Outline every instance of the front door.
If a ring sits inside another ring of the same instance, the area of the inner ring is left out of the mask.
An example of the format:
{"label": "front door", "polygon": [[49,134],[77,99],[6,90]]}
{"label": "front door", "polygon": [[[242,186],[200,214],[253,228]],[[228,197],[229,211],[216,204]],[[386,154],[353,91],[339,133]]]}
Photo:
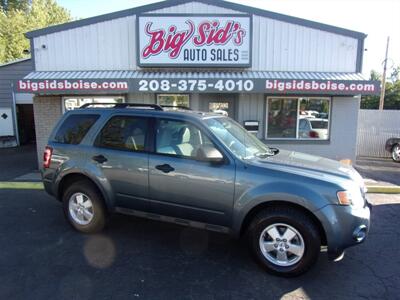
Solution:
{"label": "front door", "polygon": [[213,112],[227,116],[233,119],[236,119],[236,110],[235,106],[237,94],[204,94],[201,99],[202,104],[201,107],[202,110],[208,112]]}
{"label": "front door", "polygon": [[149,155],[149,193],[151,200],[152,211],[158,214],[223,226],[229,226],[233,207],[235,167],[233,162],[222,164],[213,164],[209,162],[196,160],[197,150],[204,145],[214,145],[205,133],[192,123],[180,120],[160,119],[156,122],[155,131],[155,153]]}
{"label": "front door", "polygon": [[116,200],[115,206],[129,208],[144,211],[149,210],[149,205],[147,200],[148,194],[148,154],[145,150],[149,127],[149,118],[132,116],[124,116],[118,115],[111,118],[101,130],[95,142],[95,147],[92,154],[92,160],[97,164],[101,171],[100,177],[104,176],[111,186]]}

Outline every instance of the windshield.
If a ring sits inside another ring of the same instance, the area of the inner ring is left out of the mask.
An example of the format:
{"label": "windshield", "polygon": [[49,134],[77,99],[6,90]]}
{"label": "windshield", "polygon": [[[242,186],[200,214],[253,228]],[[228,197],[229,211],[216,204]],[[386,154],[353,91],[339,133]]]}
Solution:
{"label": "windshield", "polygon": [[216,135],[219,140],[224,144],[238,157],[242,159],[250,158],[256,156],[270,156],[276,154],[262,142],[236,122],[229,118],[223,117],[219,118],[212,118],[204,120],[212,132]]}

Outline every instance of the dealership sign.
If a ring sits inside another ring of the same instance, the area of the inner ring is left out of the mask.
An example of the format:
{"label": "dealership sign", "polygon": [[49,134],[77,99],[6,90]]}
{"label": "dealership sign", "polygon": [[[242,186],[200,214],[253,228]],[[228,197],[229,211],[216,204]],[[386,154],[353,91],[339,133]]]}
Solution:
{"label": "dealership sign", "polygon": [[136,25],[137,31],[137,55],[138,65],[142,67],[176,66],[185,67],[250,67],[251,63],[251,17],[247,15],[172,15],[146,14],[138,16]]}
{"label": "dealership sign", "polygon": [[140,78],[118,79],[47,79],[33,80],[25,79],[17,81],[15,87],[15,91],[20,93],[51,94],[122,94],[131,92],[152,93],[257,93],[273,94],[318,95],[377,95],[380,91],[380,81],[350,80],[322,80],[300,79],[233,78],[219,78],[205,77],[203,78],[152,78],[146,79]]}

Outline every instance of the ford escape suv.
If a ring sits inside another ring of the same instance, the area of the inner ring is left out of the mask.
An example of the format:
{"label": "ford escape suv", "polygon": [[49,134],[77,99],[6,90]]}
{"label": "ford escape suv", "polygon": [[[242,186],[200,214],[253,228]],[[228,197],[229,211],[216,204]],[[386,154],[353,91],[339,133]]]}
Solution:
{"label": "ford escape suv", "polygon": [[45,148],[42,175],[46,191],[60,200],[67,220],[77,230],[86,233],[98,232],[105,226],[109,215],[115,212],[156,219],[246,237],[255,259],[271,273],[284,276],[296,276],[308,270],[315,262],[323,245],[332,259],[341,258],[345,248],[362,242],[367,237],[370,221],[370,211],[362,178],[352,167],[325,158],[270,148],[228,117],[217,114],[140,104],[113,104],[106,107],[92,104],[64,114],[54,129]]}

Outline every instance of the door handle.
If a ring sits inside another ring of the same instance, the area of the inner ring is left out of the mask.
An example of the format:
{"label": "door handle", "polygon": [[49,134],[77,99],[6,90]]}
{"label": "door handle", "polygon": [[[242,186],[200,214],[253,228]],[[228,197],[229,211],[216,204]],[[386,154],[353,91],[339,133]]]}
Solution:
{"label": "door handle", "polygon": [[165,164],[161,165],[157,165],[155,168],[165,173],[168,173],[175,170],[175,169],[168,164]]}
{"label": "door handle", "polygon": [[97,162],[101,164],[107,161],[108,160],[105,156],[101,155],[95,155],[97,156],[93,156],[92,159]]}

